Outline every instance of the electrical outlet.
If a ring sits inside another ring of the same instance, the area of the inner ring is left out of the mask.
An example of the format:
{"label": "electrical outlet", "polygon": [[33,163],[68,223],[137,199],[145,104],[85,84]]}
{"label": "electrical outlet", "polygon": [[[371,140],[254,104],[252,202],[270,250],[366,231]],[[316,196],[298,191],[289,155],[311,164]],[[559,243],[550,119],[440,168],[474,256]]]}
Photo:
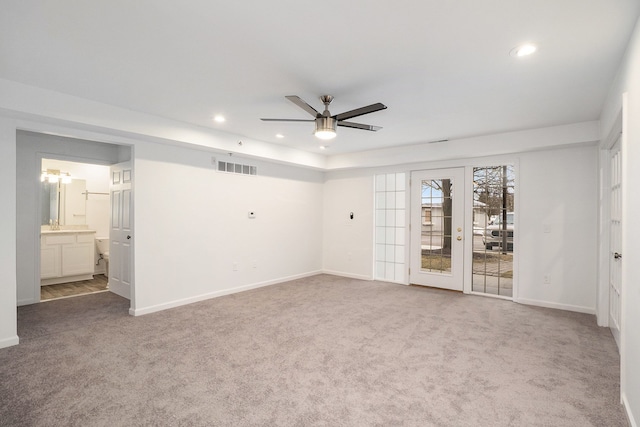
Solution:
{"label": "electrical outlet", "polygon": [[545,284],[549,284],[551,283],[551,279],[550,275],[545,275],[543,278],[543,283]]}

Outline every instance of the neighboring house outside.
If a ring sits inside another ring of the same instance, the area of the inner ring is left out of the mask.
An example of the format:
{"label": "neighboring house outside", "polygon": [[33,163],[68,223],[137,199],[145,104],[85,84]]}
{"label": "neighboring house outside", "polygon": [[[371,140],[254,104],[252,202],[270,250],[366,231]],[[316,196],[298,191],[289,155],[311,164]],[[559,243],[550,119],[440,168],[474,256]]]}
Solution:
{"label": "neighboring house outside", "polygon": [[[422,212],[421,216],[422,220],[423,232],[428,231],[437,233],[443,231],[443,208],[441,203],[426,203],[422,205]],[[473,220],[474,234],[481,234],[480,230],[484,230],[489,222],[489,218],[486,212],[486,204],[479,201],[474,201]]]}

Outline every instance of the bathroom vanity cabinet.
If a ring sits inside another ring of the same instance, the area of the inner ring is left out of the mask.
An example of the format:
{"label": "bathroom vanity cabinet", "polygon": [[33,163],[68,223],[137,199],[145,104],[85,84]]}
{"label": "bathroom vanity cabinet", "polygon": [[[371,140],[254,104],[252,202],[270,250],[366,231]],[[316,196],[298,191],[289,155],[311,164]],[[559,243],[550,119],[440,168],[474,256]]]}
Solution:
{"label": "bathroom vanity cabinet", "polygon": [[89,280],[93,278],[95,258],[95,230],[62,230],[58,231],[41,231],[41,286],[85,280]]}

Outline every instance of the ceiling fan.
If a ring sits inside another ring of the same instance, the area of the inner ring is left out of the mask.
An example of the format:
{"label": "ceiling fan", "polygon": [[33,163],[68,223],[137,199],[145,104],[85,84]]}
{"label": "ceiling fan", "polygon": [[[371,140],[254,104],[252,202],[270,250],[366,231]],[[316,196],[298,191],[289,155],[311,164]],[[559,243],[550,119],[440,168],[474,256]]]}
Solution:
{"label": "ceiling fan", "polygon": [[286,98],[313,116],[315,119],[277,119],[261,118],[262,121],[304,122],[315,122],[315,128],[314,135],[320,139],[326,140],[333,139],[336,135],[336,126],[372,131],[379,131],[382,127],[345,121],[348,119],[378,111],[383,110],[387,108],[383,103],[378,103],[348,111],[337,115],[331,115],[328,109],[329,105],[334,98],[330,95],[324,95],[319,98],[324,103],[324,111],[321,113],[315,109],[299,97],[294,95],[284,96]]}

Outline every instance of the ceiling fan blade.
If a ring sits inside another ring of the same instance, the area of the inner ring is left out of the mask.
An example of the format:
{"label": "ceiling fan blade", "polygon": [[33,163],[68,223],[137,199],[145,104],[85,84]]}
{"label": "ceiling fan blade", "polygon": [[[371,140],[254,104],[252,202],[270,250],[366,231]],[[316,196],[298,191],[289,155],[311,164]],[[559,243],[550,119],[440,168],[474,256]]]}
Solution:
{"label": "ceiling fan blade", "polygon": [[283,122],[313,122],[316,120],[312,119],[286,119],[268,118],[261,118],[260,120],[264,121]]}
{"label": "ceiling fan blade", "polygon": [[351,122],[341,121],[336,124],[339,126],[365,130],[372,131],[377,131],[381,129],[383,127],[364,124],[357,123]]}
{"label": "ceiling fan blade", "polygon": [[368,106],[363,107],[332,116],[337,120],[340,121],[367,114],[378,111],[383,110],[387,108],[384,104],[380,103],[376,103]]}
{"label": "ceiling fan blade", "polygon": [[315,117],[317,117],[321,114],[299,97],[294,95],[291,96],[285,96],[288,100],[292,102],[310,114]]}

